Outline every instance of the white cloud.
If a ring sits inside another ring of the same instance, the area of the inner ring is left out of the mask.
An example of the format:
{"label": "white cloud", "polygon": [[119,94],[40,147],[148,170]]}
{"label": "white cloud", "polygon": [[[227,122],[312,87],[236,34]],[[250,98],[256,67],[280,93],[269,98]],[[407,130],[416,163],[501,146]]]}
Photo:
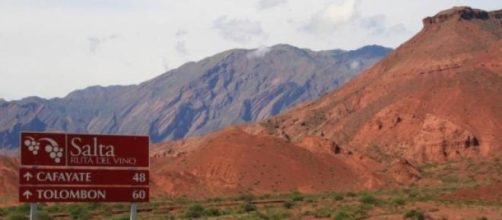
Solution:
{"label": "white cloud", "polygon": [[175,34],[176,37],[182,37],[188,34],[188,31],[184,29],[179,29]]}
{"label": "white cloud", "polygon": [[97,37],[90,37],[88,38],[89,44],[89,51],[91,54],[95,54],[100,46],[105,43],[109,41],[117,39],[119,37],[116,35],[110,35],[108,36],[99,38]]}
{"label": "white cloud", "polygon": [[260,58],[264,57],[267,53],[271,51],[271,49],[270,47],[262,46],[260,47],[249,52],[248,51],[247,57],[250,58]]}
{"label": "white cloud", "polygon": [[369,32],[374,35],[382,34],[385,32],[386,26],[386,19],[385,15],[379,14],[380,15],[376,15],[368,17],[360,18],[359,23],[363,29],[367,30]]}
{"label": "white cloud", "polygon": [[[0,0],[0,79],[0,97],[9,100],[35,95],[45,97],[61,97],[74,90],[94,85],[135,84],[152,78],[169,69],[175,68],[188,61],[194,61],[233,48],[256,48],[262,45],[272,45],[283,43],[316,50],[340,49],[353,49],[369,44],[379,44],[391,47],[399,45],[421,29],[421,19],[456,5],[468,5],[487,10],[502,9],[502,2],[490,0],[406,0],[386,0],[384,5],[381,1],[365,0],[318,0],[314,1],[296,0],[263,0],[243,1],[213,0],[209,1],[193,0],[180,1],[172,0],[138,0],[76,1],[46,0],[40,1],[18,0]],[[258,55],[267,49],[263,49],[255,50]],[[116,39],[110,39],[112,35],[117,35]]]}
{"label": "white cloud", "polygon": [[288,3],[287,2],[287,0],[260,0],[257,5],[257,8],[260,10],[262,10],[276,7],[282,4]]}
{"label": "white cloud", "polygon": [[241,43],[246,43],[251,41],[263,39],[266,36],[261,26],[260,22],[243,19],[228,19],[225,15],[216,19],[213,24],[213,28],[217,30],[218,32],[224,39]]}
{"label": "white cloud", "polygon": [[175,48],[178,53],[179,54],[183,56],[185,56],[189,54],[187,49],[185,45],[185,42],[181,41],[178,41]]}
{"label": "white cloud", "polygon": [[341,3],[331,3],[325,8],[315,13],[306,24],[301,27],[302,30],[315,34],[329,34],[341,27],[354,21],[358,14],[357,11],[357,0],[347,0]]}

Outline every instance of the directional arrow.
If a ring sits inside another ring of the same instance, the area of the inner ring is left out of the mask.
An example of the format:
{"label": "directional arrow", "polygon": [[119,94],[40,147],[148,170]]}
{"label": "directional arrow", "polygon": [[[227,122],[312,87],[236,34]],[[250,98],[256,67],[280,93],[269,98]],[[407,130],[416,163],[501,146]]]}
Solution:
{"label": "directional arrow", "polygon": [[28,181],[34,176],[29,172],[26,173],[22,176]]}
{"label": "directional arrow", "polygon": [[28,198],[33,195],[32,194],[29,190],[26,190],[23,194],[24,197],[26,197],[26,199],[30,199]]}

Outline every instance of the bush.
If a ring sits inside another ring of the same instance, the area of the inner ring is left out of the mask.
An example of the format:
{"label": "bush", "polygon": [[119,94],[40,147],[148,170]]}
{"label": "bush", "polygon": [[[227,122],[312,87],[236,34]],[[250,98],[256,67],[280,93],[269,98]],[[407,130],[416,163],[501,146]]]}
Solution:
{"label": "bush", "polygon": [[331,217],[332,213],[332,210],[331,209],[327,207],[323,207],[323,208],[318,209],[313,213],[316,218],[327,218]]}
{"label": "bush", "polygon": [[294,206],[294,202],[292,201],[287,201],[283,203],[283,207],[287,209],[290,209]]}
{"label": "bush", "polygon": [[25,204],[15,207],[15,212],[18,213],[29,213],[30,211],[30,204]]}
{"label": "bush", "polygon": [[378,202],[377,198],[370,194],[366,193],[362,194],[364,195],[361,195],[360,199],[359,199],[361,203],[366,204],[374,205],[378,203]]}
{"label": "bush", "polygon": [[349,197],[355,197],[358,195],[356,193],[352,192],[348,192],[347,195]]}
{"label": "bush", "polygon": [[29,219],[26,215],[19,213],[12,213],[7,216],[7,220],[29,220]]}
{"label": "bush", "polygon": [[252,201],[254,198],[254,196],[249,194],[243,194],[245,195],[241,195],[238,199],[239,200],[248,201]]}
{"label": "bush", "polygon": [[334,219],[337,220],[351,220],[353,219],[350,215],[343,211],[337,211],[334,216]]}
{"label": "bush", "polygon": [[416,209],[418,210],[410,210],[405,213],[403,217],[407,220],[425,220],[425,216],[422,210]]}
{"label": "bush", "polygon": [[61,207],[58,205],[51,205],[50,207],[49,205],[46,209],[49,213],[53,213],[61,211]]}
{"label": "bush", "polygon": [[291,198],[289,199],[296,202],[297,201],[303,201],[304,198],[303,195],[302,195],[298,192],[294,192],[292,193],[291,193],[289,197]]}
{"label": "bush", "polygon": [[203,216],[205,209],[202,205],[198,204],[193,204],[195,205],[190,206],[186,212],[185,213],[185,217],[188,218],[199,218]]}
{"label": "bush", "polygon": [[213,217],[220,216],[221,214],[220,210],[215,208],[208,208],[210,209],[206,209],[204,212],[205,217],[206,216]]}
{"label": "bush", "polygon": [[393,198],[391,202],[393,205],[398,206],[403,206],[407,203],[406,202],[403,198]]}
{"label": "bush", "polygon": [[72,219],[79,220],[86,220],[91,219],[90,213],[88,211],[85,207],[78,205],[73,205],[69,207],[69,212]]}
{"label": "bush", "polygon": [[256,211],[257,208],[256,207],[252,202],[248,201],[246,201],[242,206],[242,210],[246,212],[249,212]]}
{"label": "bush", "polygon": [[126,214],[113,218],[113,220],[129,220],[130,218],[130,216]]}
{"label": "bush", "polygon": [[50,220],[55,219],[46,212],[44,211],[39,211],[37,214],[38,218],[36,219],[41,220]]}
{"label": "bush", "polygon": [[266,211],[265,215],[266,215],[264,219],[271,220],[278,220],[287,219],[291,219],[291,214],[289,211],[281,209],[270,209]]}
{"label": "bush", "polygon": [[334,199],[337,201],[342,201],[344,198],[345,197],[341,194],[337,193],[334,195]]}

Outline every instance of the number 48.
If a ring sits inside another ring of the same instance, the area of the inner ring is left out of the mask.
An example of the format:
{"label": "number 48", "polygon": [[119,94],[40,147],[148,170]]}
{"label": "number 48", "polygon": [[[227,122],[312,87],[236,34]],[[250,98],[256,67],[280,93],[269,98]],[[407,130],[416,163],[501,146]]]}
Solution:
{"label": "number 48", "polygon": [[145,173],[135,173],[133,177],[133,181],[138,182],[144,182],[146,181],[146,177]]}

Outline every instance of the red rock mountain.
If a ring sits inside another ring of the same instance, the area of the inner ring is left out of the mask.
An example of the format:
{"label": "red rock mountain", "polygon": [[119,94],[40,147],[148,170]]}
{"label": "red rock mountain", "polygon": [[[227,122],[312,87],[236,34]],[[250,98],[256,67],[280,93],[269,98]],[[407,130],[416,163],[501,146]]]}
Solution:
{"label": "red rock mountain", "polygon": [[380,62],[339,89],[313,102],[302,105],[261,123],[231,128],[199,138],[161,144],[153,150],[153,179],[157,192],[164,194],[210,195],[245,192],[258,193],[285,192],[293,190],[308,191],[335,190],[339,191],[406,184],[421,179],[415,164],[462,159],[468,157],[485,157],[501,153],[502,144],[502,10],[489,12],[466,7],[455,7],[423,20],[424,26],[420,32]]}

